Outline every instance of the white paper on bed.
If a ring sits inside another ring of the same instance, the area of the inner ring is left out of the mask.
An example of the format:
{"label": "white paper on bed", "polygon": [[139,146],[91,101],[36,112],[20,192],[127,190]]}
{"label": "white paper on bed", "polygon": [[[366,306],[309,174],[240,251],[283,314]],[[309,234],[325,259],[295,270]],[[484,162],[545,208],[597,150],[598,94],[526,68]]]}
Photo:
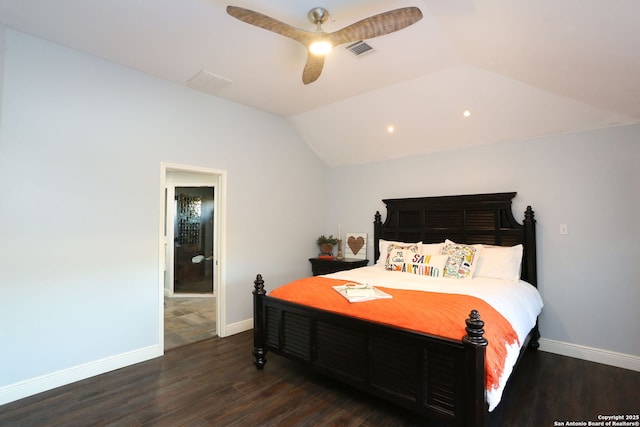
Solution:
{"label": "white paper on bed", "polygon": [[[527,335],[534,326],[543,306],[543,301],[537,289],[528,283],[520,280],[505,280],[481,277],[466,280],[458,279],[436,278],[394,271],[383,270],[375,266],[369,266],[331,274],[324,276],[387,288],[470,295],[481,299],[488,303],[508,320],[519,338],[519,342],[523,343]],[[507,355],[502,376],[499,380],[497,389],[487,390],[487,400],[489,404],[489,411],[493,410],[499,403],[507,381],[517,360],[521,346],[516,343],[507,347]]]}
{"label": "white paper on bed", "polygon": [[351,282],[338,286],[333,286],[333,288],[351,303],[369,301],[377,299],[388,299],[393,297],[387,293],[373,287],[367,284]]}

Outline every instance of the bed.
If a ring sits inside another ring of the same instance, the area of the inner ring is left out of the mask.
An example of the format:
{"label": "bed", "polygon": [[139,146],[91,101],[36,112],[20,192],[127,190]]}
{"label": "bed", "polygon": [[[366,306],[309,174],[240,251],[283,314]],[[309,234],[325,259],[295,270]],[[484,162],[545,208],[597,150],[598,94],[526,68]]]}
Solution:
{"label": "bed", "polygon": [[[269,351],[303,363],[326,375],[427,417],[443,418],[458,426],[485,426],[490,407],[498,404],[486,388],[489,372],[485,367],[488,342],[484,331],[492,325],[484,323],[482,310],[473,309],[458,319],[463,337],[453,338],[336,312],[267,295],[262,276],[258,275],[254,283],[254,344],[252,352],[257,369],[265,368]],[[512,213],[512,201],[516,192],[486,194],[395,199],[382,200],[388,209],[384,223],[378,211],[374,218],[374,258],[381,263],[386,255],[380,252],[381,244],[419,242],[426,247],[447,242],[467,247],[520,248],[522,257],[519,269],[522,286],[531,288],[537,286],[535,222],[533,209],[527,206],[522,224],[517,222]],[[518,344],[513,364],[514,368],[527,347],[537,350],[539,335],[536,315],[523,332],[519,325]],[[357,280],[377,267],[373,266],[327,276],[325,280]],[[400,300],[401,291],[393,289],[393,298]],[[410,273],[394,273],[396,278]],[[507,380],[502,378],[502,390]]]}

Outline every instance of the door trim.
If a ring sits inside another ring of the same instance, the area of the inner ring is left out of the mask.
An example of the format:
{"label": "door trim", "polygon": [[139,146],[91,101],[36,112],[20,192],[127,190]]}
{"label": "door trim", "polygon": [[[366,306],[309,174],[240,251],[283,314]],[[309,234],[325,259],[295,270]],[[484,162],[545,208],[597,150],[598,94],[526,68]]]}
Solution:
{"label": "door trim", "polygon": [[168,172],[181,172],[213,176],[217,178],[216,189],[216,195],[214,235],[218,236],[214,240],[214,261],[217,265],[214,269],[214,279],[216,295],[215,301],[216,305],[216,332],[218,336],[223,337],[227,336],[226,325],[226,213],[227,187],[227,171],[190,165],[161,162],[159,217],[158,264],[159,341],[160,347],[164,350],[164,274],[166,265],[165,246],[165,213],[166,205],[165,196],[167,176]]}

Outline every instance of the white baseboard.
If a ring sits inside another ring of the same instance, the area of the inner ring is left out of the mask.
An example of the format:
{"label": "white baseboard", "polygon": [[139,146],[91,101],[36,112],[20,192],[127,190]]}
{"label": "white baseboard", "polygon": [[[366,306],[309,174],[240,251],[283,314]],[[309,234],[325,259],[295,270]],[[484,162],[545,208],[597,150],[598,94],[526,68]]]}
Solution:
{"label": "white baseboard", "polygon": [[117,355],[62,370],[49,374],[1,387],[0,388],[0,405],[11,402],[65,385],[141,362],[155,358],[163,355],[163,349],[158,345],[154,345],[148,347]]}
{"label": "white baseboard", "polygon": [[[543,338],[539,338],[540,350],[548,352],[603,364],[622,368],[640,372],[640,357],[632,355],[605,350]],[[248,319],[231,325],[227,325],[227,336],[253,329],[253,319]]]}
{"label": "white baseboard", "polygon": [[542,338],[539,341],[540,345],[539,349],[543,351],[576,358],[608,365],[636,371],[640,372],[640,357],[632,355],[605,350],[553,340]]}
{"label": "white baseboard", "polygon": [[224,330],[224,336],[220,335],[218,336],[224,337],[228,336],[247,331],[253,329],[253,317],[233,324],[227,324]]}
{"label": "white baseboard", "polygon": [[[65,385],[151,359],[162,356],[164,352],[158,344],[148,347],[121,354],[56,372],[10,385],[0,387],[0,405],[1,405]],[[640,372],[640,357],[632,355],[573,344],[549,339],[541,338],[539,342],[541,351],[572,357]],[[253,318],[227,325],[225,329],[225,337],[253,329]]]}
{"label": "white baseboard", "polygon": [[[0,387],[0,406],[8,403],[43,392],[78,381],[161,356],[165,353],[160,345],[154,345],[148,347],[80,365],[9,385]],[[225,326],[225,337],[253,329],[253,318]]]}

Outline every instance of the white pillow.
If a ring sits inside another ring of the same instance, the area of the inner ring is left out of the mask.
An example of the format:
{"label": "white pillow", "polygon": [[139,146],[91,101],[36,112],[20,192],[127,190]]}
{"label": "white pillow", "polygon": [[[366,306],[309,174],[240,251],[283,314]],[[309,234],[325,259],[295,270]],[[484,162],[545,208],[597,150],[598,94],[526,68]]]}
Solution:
{"label": "white pillow", "polygon": [[480,253],[483,250],[482,245],[476,245],[458,244],[447,239],[441,250],[442,255],[449,255],[445,265],[443,277],[459,279],[471,279],[477,266]]}
{"label": "white pillow", "polygon": [[428,244],[422,243],[420,246],[420,253],[426,255],[440,255],[443,243],[432,243]]}
{"label": "white pillow", "polygon": [[379,251],[380,255],[377,261],[376,259],[376,264],[380,264],[383,268],[386,261],[388,250],[389,245],[393,244],[395,245],[404,246],[415,245],[419,245],[423,242],[412,243],[408,243],[396,241],[390,241],[379,239]]}
{"label": "white pillow", "polygon": [[523,245],[520,244],[510,247],[483,245],[483,249],[478,260],[477,266],[474,272],[474,277],[485,277],[509,280],[516,280],[520,279],[523,250]]}

